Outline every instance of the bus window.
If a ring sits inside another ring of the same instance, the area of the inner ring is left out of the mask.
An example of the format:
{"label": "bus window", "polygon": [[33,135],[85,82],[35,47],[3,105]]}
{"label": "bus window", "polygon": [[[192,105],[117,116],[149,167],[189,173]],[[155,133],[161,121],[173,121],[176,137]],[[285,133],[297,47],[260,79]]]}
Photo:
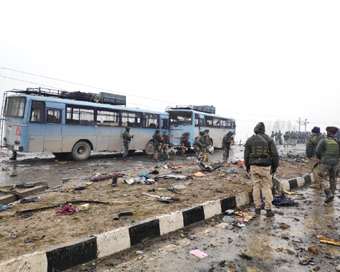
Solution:
{"label": "bus window", "polygon": [[159,124],[158,119],[159,121],[159,115],[155,114],[149,114],[143,113],[144,117],[143,123],[143,127],[148,128],[159,128]]}
{"label": "bus window", "polygon": [[213,127],[213,118],[210,116],[205,116],[205,126],[209,127]]}
{"label": "bus window", "polygon": [[204,119],[202,118],[200,118],[199,114],[195,114],[195,125],[196,127],[200,127],[204,126]]}
{"label": "bus window", "polygon": [[192,112],[178,111],[174,111],[169,113],[170,120],[170,124],[173,125],[186,125],[184,124],[191,125],[192,123]]}
{"label": "bus window", "polygon": [[4,115],[7,117],[15,117],[22,118],[24,117],[24,113],[26,98],[24,97],[8,97],[7,100],[6,104],[5,113]]}
{"label": "bus window", "polygon": [[47,123],[49,123],[60,124],[61,122],[61,110],[52,109],[48,109],[47,112]]}
{"label": "bus window", "polygon": [[213,118],[213,126],[216,127],[221,127],[222,123],[220,122],[223,121],[219,118]]}
{"label": "bus window", "polygon": [[90,125],[94,125],[94,110],[85,108],[73,107],[68,106],[67,109],[67,115],[66,124],[71,124]]}
{"label": "bus window", "polygon": [[122,112],[121,115],[122,121],[121,125],[124,127],[140,127],[142,126],[141,121],[141,113],[133,112]]}
{"label": "bus window", "polygon": [[97,125],[100,126],[119,126],[119,112],[110,111],[98,110],[97,113]]}
{"label": "bus window", "polygon": [[169,129],[169,123],[168,119],[162,119],[162,129]]}
{"label": "bus window", "polygon": [[44,120],[45,102],[41,101],[32,101],[31,113],[30,122],[43,123],[44,121]]}

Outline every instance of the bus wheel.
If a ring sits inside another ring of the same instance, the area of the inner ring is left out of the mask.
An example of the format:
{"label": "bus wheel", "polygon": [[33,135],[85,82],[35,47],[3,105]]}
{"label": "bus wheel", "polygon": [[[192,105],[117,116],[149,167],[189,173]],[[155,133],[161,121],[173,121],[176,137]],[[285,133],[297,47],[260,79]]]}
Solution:
{"label": "bus wheel", "polygon": [[91,152],[91,148],[89,144],[85,141],[79,141],[73,146],[72,153],[72,158],[77,161],[87,160],[89,157]]}
{"label": "bus wheel", "polygon": [[144,154],[149,155],[147,156],[153,155],[154,151],[154,148],[153,141],[149,141],[146,145],[145,147]]}

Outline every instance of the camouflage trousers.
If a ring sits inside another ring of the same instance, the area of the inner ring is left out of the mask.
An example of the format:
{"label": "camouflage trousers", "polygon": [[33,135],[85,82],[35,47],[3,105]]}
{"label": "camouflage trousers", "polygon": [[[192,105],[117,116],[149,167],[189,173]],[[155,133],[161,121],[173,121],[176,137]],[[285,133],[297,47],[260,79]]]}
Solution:
{"label": "camouflage trousers", "polygon": [[321,186],[322,189],[326,190],[330,190],[334,193],[336,189],[337,177],[338,165],[320,164],[319,171],[318,169],[318,174]]}
{"label": "camouflage trousers", "polygon": [[125,142],[124,140],[124,147],[123,158],[126,158],[128,154],[129,148],[129,142]]}
{"label": "camouflage trousers", "polygon": [[223,148],[223,161],[226,162],[227,162],[229,157],[229,153],[230,147],[227,147]]}
{"label": "camouflage trousers", "polygon": [[[318,172],[319,168],[319,164],[313,171],[312,173],[313,177],[313,178],[315,185],[319,185],[320,184],[319,179]],[[317,160],[316,156],[312,156],[314,157],[309,158],[309,167],[312,169]]]}
{"label": "camouflage trousers", "polygon": [[170,157],[168,154],[168,145],[163,145],[161,149],[161,153],[163,157],[163,159],[169,159]]}
{"label": "camouflage trousers", "polygon": [[267,210],[272,209],[273,205],[272,203],[273,199],[273,195],[271,189],[273,184],[272,180],[272,176],[270,173],[271,166],[265,167],[251,165],[250,168],[253,186],[253,198],[256,208],[261,208],[262,204],[261,199],[261,191],[264,198],[265,205],[265,209]]}
{"label": "camouflage trousers", "polygon": [[208,162],[209,160],[209,152],[207,151],[207,147],[204,147],[202,150],[203,163],[204,162]]}

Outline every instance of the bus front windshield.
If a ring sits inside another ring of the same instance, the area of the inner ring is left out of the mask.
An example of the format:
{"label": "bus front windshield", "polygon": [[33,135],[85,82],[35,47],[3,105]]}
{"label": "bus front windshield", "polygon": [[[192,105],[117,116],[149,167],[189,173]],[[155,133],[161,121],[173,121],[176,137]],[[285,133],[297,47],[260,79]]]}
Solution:
{"label": "bus front windshield", "polygon": [[173,125],[191,125],[192,123],[192,112],[180,111],[169,112],[170,122],[170,124]]}

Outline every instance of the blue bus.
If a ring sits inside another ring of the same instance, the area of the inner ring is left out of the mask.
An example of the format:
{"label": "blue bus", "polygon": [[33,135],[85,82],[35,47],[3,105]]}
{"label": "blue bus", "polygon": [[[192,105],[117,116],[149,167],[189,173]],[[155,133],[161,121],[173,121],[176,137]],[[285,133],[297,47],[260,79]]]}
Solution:
{"label": "blue bus", "polygon": [[188,141],[191,147],[193,146],[195,138],[199,133],[199,131],[203,130],[208,129],[212,144],[216,148],[221,148],[224,135],[231,131],[236,135],[236,126],[235,119],[219,116],[215,114],[215,108],[212,106],[177,106],[174,108],[170,108],[166,111],[169,113],[170,132],[170,141],[173,146],[180,146],[180,138],[184,132],[189,132]]}
{"label": "blue bus", "polygon": [[152,137],[157,129],[169,131],[169,113],[125,107],[125,102],[110,99],[110,92],[105,99],[105,92],[98,97],[95,93],[90,95],[90,99],[81,93],[69,93],[56,90],[37,88],[29,88],[25,90],[11,90],[4,93],[4,102],[1,121],[1,133],[2,145],[12,151],[25,152],[52,152],[57,158],[70,157],[76,160],[84,160],[88,159],[92,151],[123,151],[123,140],[122,136],[127,126],[131,128],[130,134],[135,136],[129,145],[130,153],[141,149],[148,155],[153,154],[153,146]]}

